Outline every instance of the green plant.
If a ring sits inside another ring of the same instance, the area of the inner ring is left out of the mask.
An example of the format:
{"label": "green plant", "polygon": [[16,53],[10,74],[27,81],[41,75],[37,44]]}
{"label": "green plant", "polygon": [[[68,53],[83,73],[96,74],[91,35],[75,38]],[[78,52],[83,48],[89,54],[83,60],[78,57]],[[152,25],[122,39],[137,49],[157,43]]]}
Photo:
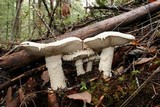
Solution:
{"label": "green plant", "polygon": [[83,90],[87,90],[87,88],[86,83],[82,81],[81,83],[81,87],[80,90],[83,91]]}
{"label": "green plant", "polygon": [[125,79],[125,77],[123,76],[119,77],[118,76],[118,80],[121,82],[123,82]]}
{"label": "green plant", "polygon": [[140,73],[140,71],[138,70],[134,70],[130,73],[133,75],[136,75]]}

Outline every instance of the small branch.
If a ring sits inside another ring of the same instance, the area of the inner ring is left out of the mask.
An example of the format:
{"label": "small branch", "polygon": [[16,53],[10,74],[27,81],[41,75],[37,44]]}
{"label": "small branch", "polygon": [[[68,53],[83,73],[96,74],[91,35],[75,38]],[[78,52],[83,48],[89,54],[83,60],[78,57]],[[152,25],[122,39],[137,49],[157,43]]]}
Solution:
{"label": "small branch", "polygon": [[127,12],[130,11],[131,11],[131,9],[120,6],[116,7],[110,6],[103,6],[99,7],[95,6],[94,7],[88,6],[90,7],[84,7],[87,9],[104,9],[117,10],[117,9],[123,11]]}
{"label": "small branch", "polygon": [[49,17],[51,17],[51,14],[49,10],[45,0],[42,0],[43,3],[47,12]]}
{"label": "small branch", "polygon": [[27,71],[24,73],[6,82],[2,84],[0,84],[0,90],[2,90],[7,87],[8,87],[13,83],[18,80],[25,77],[33,75],[33,74],[38,72],[43,71],[47,68],[44,67],[46,66],[45,65],[38,67],[38,68]]}
{"label": "small branch", "polygon": [[104,98],[104,95],[102,95],[99,100],[95,107],[99,107],[101,104]]}
{"label": "small branch", "polygon": [[[57,9],[59,4],[59,0],[56,0],[56,4],[51,14],[51,15],[49,23],[49,28],[51,28],[52,24],[52,23],[54,20],[54,15],[56,11],[56,9]],[[49,29],[47,33],[47,38],[50,32],[51,33]]]}
{"label": "small branch", "polygon": [[49,26],[47,24],[43,19],[36,8],[34,7],[36,6],[32,5],[36,12],[36,13],[43,23],[50,32],[53,37],[55,41],[57,40],[54,34],[51,30]]}
{"label": "small branch", "polygon": [[20,46],[16,45],[15,47],[10,50],[10,51],[6,53],[2,56],[0,58],[3,58],[10,54]]}

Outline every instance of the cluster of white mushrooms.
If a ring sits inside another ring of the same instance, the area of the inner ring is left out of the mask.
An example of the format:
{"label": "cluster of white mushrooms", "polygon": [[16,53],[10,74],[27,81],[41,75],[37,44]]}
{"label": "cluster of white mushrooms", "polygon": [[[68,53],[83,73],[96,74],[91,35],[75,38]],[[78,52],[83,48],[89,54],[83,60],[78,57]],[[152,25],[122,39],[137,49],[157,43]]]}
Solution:
{"label": "cluster of white mushrooms", "polygon": [[[83,40],[79,38],[75,37],[70,37],[54,42],[45,44],[26,41],[21,43],[20,46],[21,47],[31,54],[36,55],[45,56],[46,66],[47,67],[50,79],[51,87],[53,90],[62,89],[66,87],[65,76],[63,72],[62,63],[62,59],[65,61],[75,61],[76,71],[77,71],[77,75],[79,75],[83,74],[87,71],[91,71],[92,69],[92,63],[94,62],[90,61],[88,62],[86,71],[84,70],[83,67],[83,59],[91,57],[89,58],[92,60],[99,58],[100,62],[99,63],[99,71],[103,71],[103,78],[107,78],[112,76],[111,71],[112,62],[113,58],[114,51],[114,47],[117,46],[123,45],[135,39],[135,37],[131,35],[113,31],[108,31],[110,32],[104,32],[97,35],[93,37],[87,38]],[[97,52],[98,54],[100,51],[100,56],[97,56]]]}

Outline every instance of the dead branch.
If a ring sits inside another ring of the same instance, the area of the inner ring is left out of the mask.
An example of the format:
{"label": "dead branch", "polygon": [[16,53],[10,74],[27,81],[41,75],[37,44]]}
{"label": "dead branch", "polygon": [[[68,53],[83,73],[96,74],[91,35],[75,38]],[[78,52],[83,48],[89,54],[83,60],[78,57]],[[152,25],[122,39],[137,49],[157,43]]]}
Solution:
{"label": "dead branch", "polygon": [[0,84],[0,90],[4,89],[4,88],[8,87],[16,81],[20,79],[25,77],[30,76],[38,72],[46,70],[46,68],[45,65],[41,66],[37,68],[27,71],[24,73],[10,80],[5,82],[6,83]]}

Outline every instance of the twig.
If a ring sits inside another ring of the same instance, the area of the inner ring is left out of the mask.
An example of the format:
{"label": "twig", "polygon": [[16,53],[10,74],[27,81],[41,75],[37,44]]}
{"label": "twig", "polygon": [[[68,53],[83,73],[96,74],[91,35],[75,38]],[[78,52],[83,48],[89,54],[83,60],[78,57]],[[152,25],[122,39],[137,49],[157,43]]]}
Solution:
{"label": "twig", "polygon": [[155,31],[149,39],[147,43],[147,46],[150,47],[152,42],[156,37],[155,34],[156,36],[156,30],[157,32],[160,24],[160,21],[158,21],[158,23],[155,29]]}
{"label": "twig", "polygon": [[[49,23],[49,27],[51,30],[52,23],[54,20],[54,15],[56,11],[56,9],[57,9],[59,4],[59,0],[56,0],[56,4],[52,12],[51,11],[51,15]],[[47,38],[50,32],[51,33],[49,29],[47,33]]]}
{"label": "twig", "polygon": [[49,17],[51,16],[51,14],[49,10],[45,0],[42,0],[43,3],[45,7]]}
{"label": "twig", "polygon": [[153,72],[150,76],[149,76],[145,82],[143,82],[143,84],[135,91],[134,92],[128,99],[124,102],[123,103],[120,107],[126,107],[129,102],[139,93],[148,82],[149,81],[150,81],[155,74],[159,72],[160,72],[160,67],[159,67],[154,71]]}
{"label": "twig", "polygon": [[153,87],[154,94],[151,98],[151,99],[147,105],[146,107],[153,107],[151,105],[156,98],[157,98],[158,94],[156,91],[156,90],[153,84],[152,85],[152,89]]}
{"label": "twig", "polygon": [[0,58],[3,58],[11,53],[19,47],[19,45],[16,45],[15,47],[10,50],[10,51],[6,53],[1,57]]}
{"label": "twig", "polygon": [[54,40],[56,41],[57,40],[55,35],[54,34],[51,30],[49,26],[47,24],[43,19],[36,8],[34,7],[36,6],[32,5],[34,9],[36,12],[36,13],[43,23],[50,32],[53,37]]}
{"label": "twig", "polygon": [[99,107],[102,102],[104,98],[104,95],[102,95],[99,100],[95,107]]}
{"label": "twig", "polygon": [[[35,69],[30,70],[12,79],[8,81],[7,81],[4,83],[0,85],[0,90],[1,90],[9,86],[14,82],[20,79],[21,78],[23,78],[27,76],[33,75],[33,73],[37,73],[37,71],[43,71],[45,70],[45,65],[41,66]],[[37,70],[37,69],[38,69],[39,70]]]}
{"label": "twig", "polygon": [[43,90],[39,91],[33,92],[27,95],[26,96],[22,101],[19,106],[19,107],[23,107],[22,106],[28,98],[34,94],[43,93],[41,92],[46,93],[48,93],[48,90]]}

